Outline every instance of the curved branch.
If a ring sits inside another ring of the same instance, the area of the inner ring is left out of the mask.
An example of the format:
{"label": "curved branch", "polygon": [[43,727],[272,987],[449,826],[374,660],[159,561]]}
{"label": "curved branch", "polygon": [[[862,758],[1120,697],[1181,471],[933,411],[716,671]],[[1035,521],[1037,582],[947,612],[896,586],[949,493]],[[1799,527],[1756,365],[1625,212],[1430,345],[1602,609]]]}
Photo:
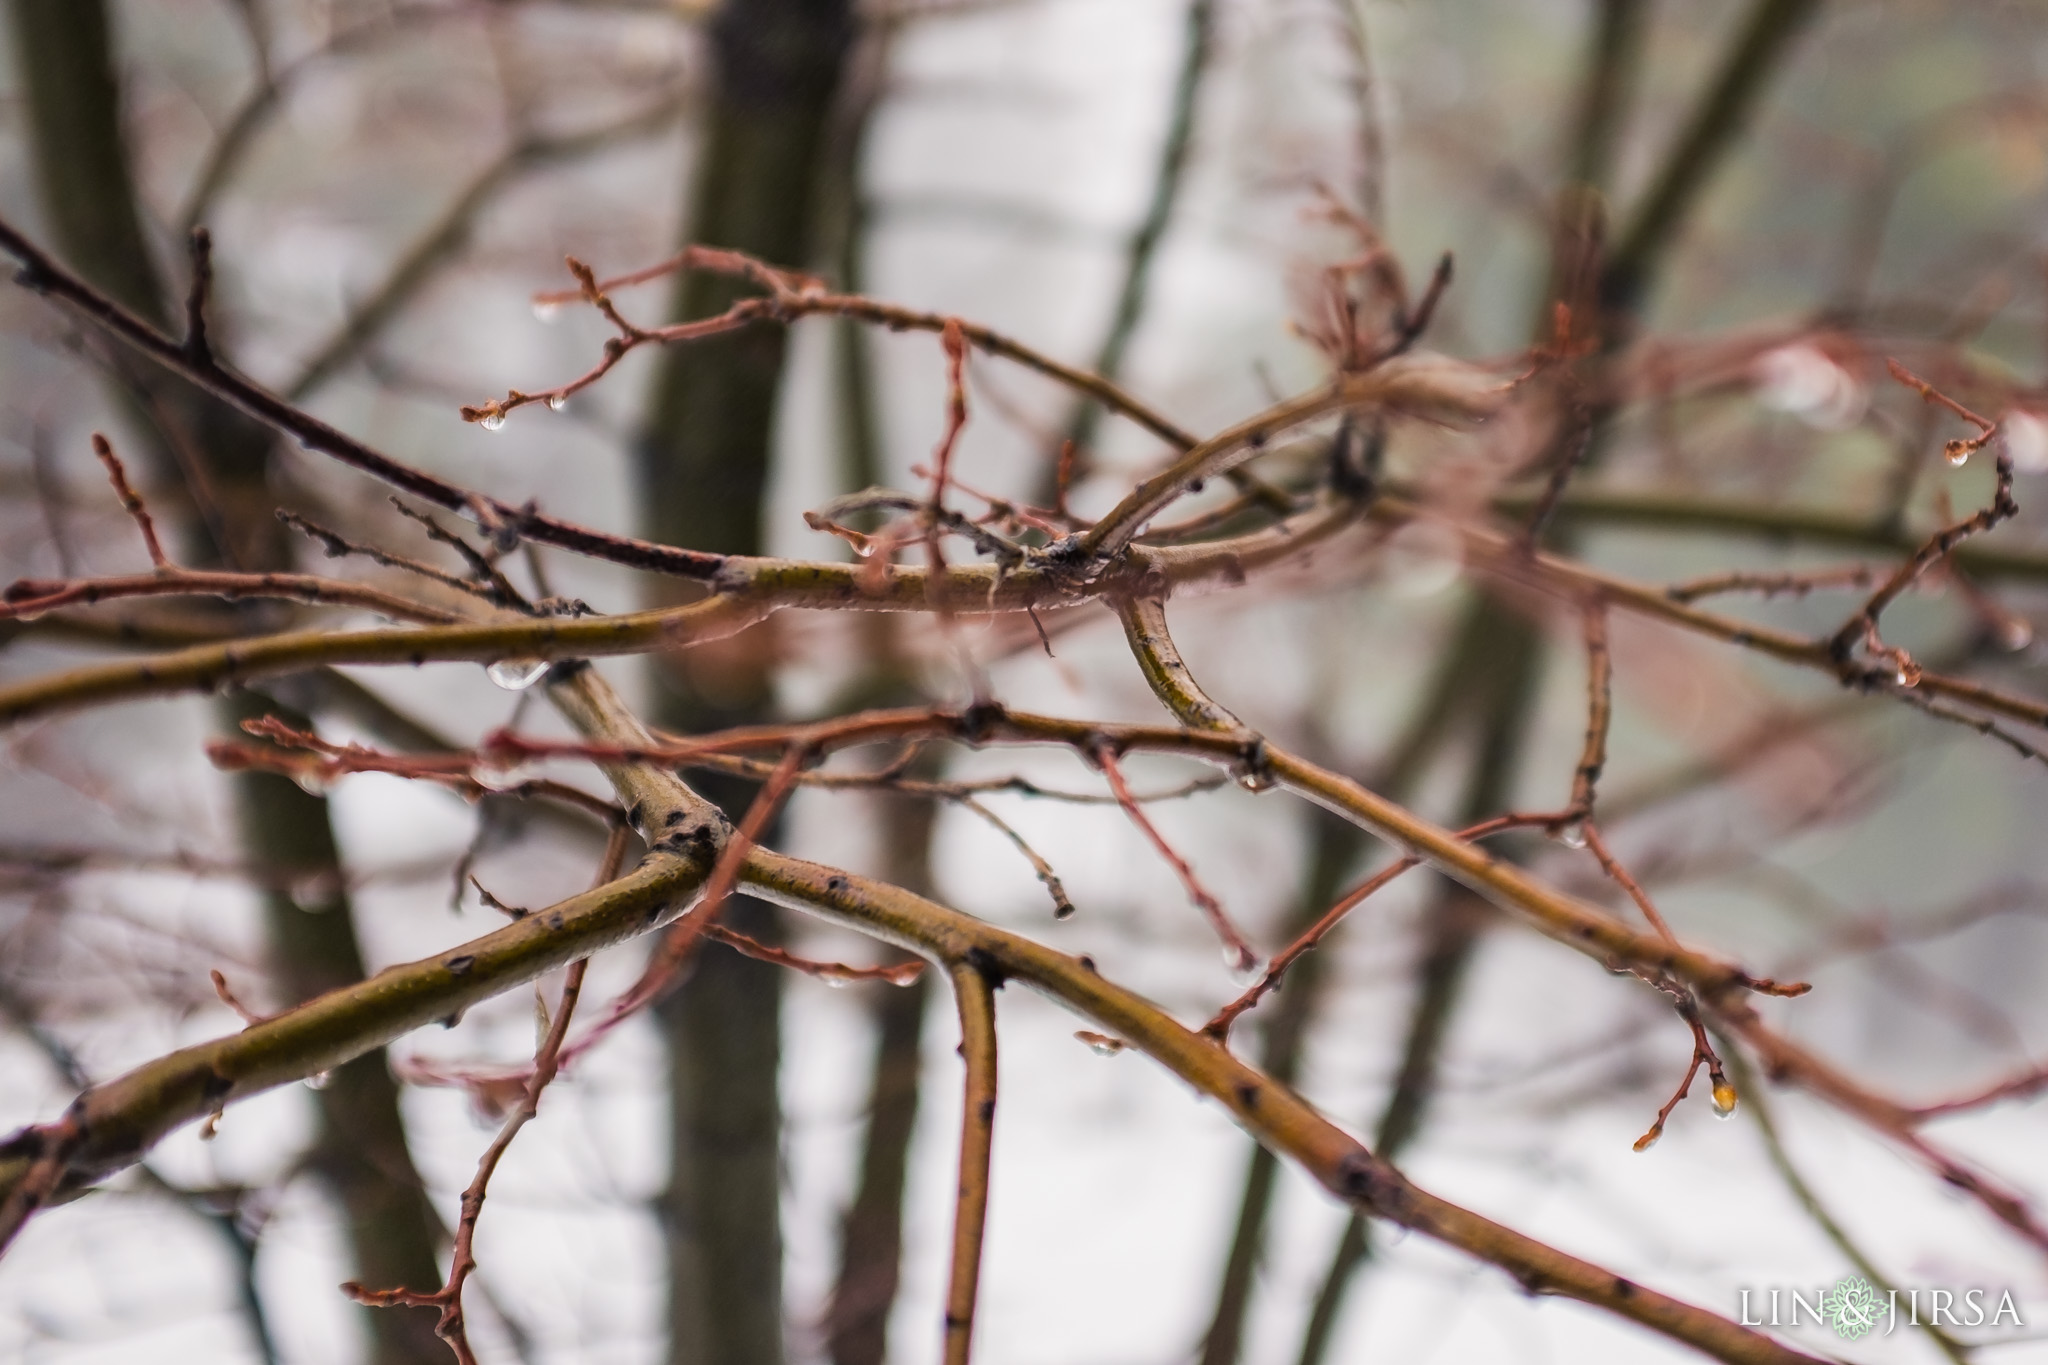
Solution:
{"label": "curved branch", "polygon": [[1727,1362],[1807,1362],[1813,1359],[1708,1311],[1666,1297],[1419,1189],[1295,1095],[1216,1043],[1180,1025],[1153,1003],[1104,979],[1087,963],[891,886],[758,848],[748,858],[742,881],[755,893],[860,929],[928,956],[1030,984],[1144,1053],[1221,1105],[1256,1139],[1294,1161],[1341,1200],[1425,1234],[1506,1271],[1531,1293],[1560,1294],[1607,1310]]}
{"label": "curved branch", "polygon": [[944,1365],[969,1365],[988,1200],[991,1151],[997,1092],[997,1047],[993,993],[997,982],[971,957],[950,967],[962,1030],[961,1052],[966,1064],[954,1230],[944,1326]]}

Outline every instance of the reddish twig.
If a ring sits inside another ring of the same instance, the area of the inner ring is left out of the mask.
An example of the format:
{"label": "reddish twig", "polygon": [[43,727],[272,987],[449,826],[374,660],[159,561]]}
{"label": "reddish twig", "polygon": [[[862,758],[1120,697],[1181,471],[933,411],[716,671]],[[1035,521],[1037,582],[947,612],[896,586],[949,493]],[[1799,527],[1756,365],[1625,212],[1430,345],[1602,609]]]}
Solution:
{"label": "reddish twig", "polygon": [[123,464],[104,435],[95,431],[90,438],[93,451],[106,468],[109,479],[124,510],[137,525],[153,566],[161,570],[172,567],[159,541],[152,517],[145,503],[129,482]]}
{"label": "reddish twig", "polygon": [[1670,983],[1655,983],[1673,997],[1676,1010],[1689,1026],[1693,1036],[1693,1052],[1681,1082],[1672,1096],[1660,1109],[1652,1125],[1632,1146],[1636,1152],[1645,1151],[1659,1141],[1671,1113],[1687,1096],[1691,1083],[1702,1065],[1708,1068],[1716,1114],[1724,1118],[1732,1115],[1738,1102],[1737,1093],[1726,1077],[1721,1060],[1712,1045],[1690,993]]}
{"label": "reddish twig", "polygon": [[1753,593],[1766,597],[1787,595],[1801,598],[1820,589],[1846,587],[1867,588],[1877,581],[1877,571],[1873,566],[1859,564],[1815,571],[1768,574],[1739,571],[1705,577],[1673,585],[1664,590],[1667,597],[1676,602],[1691,603],[1706,597],[1731,593]]}
{"label": "reddish twig", "polygon": [[793,744],[756,796],[738,827],[729,835],[695,905],[667,929],[635,983],[613,1001],[602,1018],[567,1053],[564,1061],[572,1061],[586,1053],[627,1019],[662,998],[675,984],[706,931],[717,918],[737,881],[742,865],[794,786],[796,776],[812,751],[808,745]]}
{"label": "reddish twig", "polygon": [[1588,717],[1581,758],[1575,770],[1568,809],[1577,820],[1590,821],[1595,803],[1597,784],[1605,766],[1607,742],[1612,720],[1612,657],[1608,636],[1606,603],[1595,597],[1586,602],[1581,616],[1588,661],[1587,685]]}
{"label": "reddish twig", "polygon": [[[1287,970],[1303,955],[1316,949],[1335,927],[1364,901],[1424,861],[1415,855],[1405,855],[1367,878],[1344,896],[1273,958],[1260,978],[1217,1012],[1200,1030],[1206,1035],[1223,1042],[1237,1018],[1256,1006],[1267,994],[1279,987]],[[1458,832],[1460,839],[1477,840],[1512,829],[1554,825],[1559,817],[1551,814],[1531,815],[1511,813],[1476,824]]]}
{"label": "reddish twig", "polygon": [[[523,1127],[537,1115],[541,1093],[559,1073],[567,1031],[580,994],[588,963],[588,958],[577,960],[568,967],[559,1004],[523,1089],[521,1100],[479,1161],[475,1175],[462,1197],[447,1276],[441,1288],[430,1293],[399,1288],[369,1289],[354,1281],[344,1282],[342,1290],[358,1302],[373,1307],[414,1306],[439,1308],[436,1334],[449,1345],[459,1365],[478,1365],[467,1337],[462,1294],[467,1279],[477,1267],[473,1241],[491,1179],[503,1157]],[[618,876],[630,845],[629,833],[623,825],[615,829],[604,854],[596,884],[602,886]]]}
{"label": "reddish twig", "polygon": [[[1942,528],[1895,570],[1827,641],[1828,652],[1848,679],[1858,671],[1853,655],[1859,644],[1891,666],[1899,686],[1911,688],[1923,680],[1921,669],[1904,650],[1883,643],[1879,633],[1879,619],[1883,611],[1935,564],[1945,561],[1962,541],[1990,530],[2018,513],[2011,452],[1999,441],[1995,467],[1995,486],[1991,503],[1970,516]],[[1997,425],[1956,402],[1892,359],[1887,364],[1895,380],[1919,391],[1924,401],[1938,405],[1980,428],[1975,438],[1947,441],[1944,451],[1951,463],[1958,464],[1999,436]]]}
{"label": "reddish twig", "polygon": [[217,997],[247,1025],[261,1023],[267,1017],[249,1008],[240,1001],[230,986],[223,972],[216,968],[209,971],[210,980]]}
{"label": "reddish twig", "polygon": [[[839,316],[896,330],[941,333],[951,324],[975,348],[1034,370],[1096,400],[1182,450],[1197,444],[1197,438],[1100,376],[1064,364],[994,330],[944,315],[908,309],[863,296],[829,293],[815,277],[779,269],[738,252],[692,246],[666,262],[626,275],[600,280],[572,257],[569,267],[579,281],[579,289],[535,296],[539,305],[584,301],[597,308],[617,330],[596,365],[570,383],[539,392],[509,391],[505,398],[461,409],[464,419],[495,427],[514,409],[539,403],[555,406],[602,378],[626,354],[642,345],[690,342],[764,322],[786,323],[807,315]],[[743,298],[715,317],[659,328],[643,328],[624,318],[608,298],[611,291],[687,269],[701,269],[746,278],[764,291],[762,296]]]}
{"label": "reddish twig", "polygon": [[1586,847],[1594,856],[1607,876],[1622,887],[1656,931],[1667,942],[1677,946],[1677,938],[1642,886],[1611,853],[1595,821],[1586,818],[1579,827]]}
{"label": "reddish twig", "polygon": [[1224,945],[1226,955],[1234,970],[1247,971],[1257,964],[1257,954],[1226,914],[1218,900],[1200,880],[1189,863],[1177,853],[1144,813],[1132,794],[1121,770],[1114,742],[1102,740],[1091,750],[1091,757],[1103,774],[1124,812],[1172,867],[1195,905],[1201,910]]}
{"label": "reddish twig", "polygon": [[2008,1100],[2029,1098],[2048,1089],[2048,1067],[2039,1067],[1970,1095],[1947,1101],[1914,1107],[1912,1114],[1922,1121],[1970,1111]]}
{"label": "reddish twig", "polygon": [[883,981],[895,986],[909,986],[918,980],[927,965],[921,959],[890,965],[860,967],[805,958],[759,941],[721,924],[713,923],[703,928],[704,935],[751,958],[790,969],[831,982]]}

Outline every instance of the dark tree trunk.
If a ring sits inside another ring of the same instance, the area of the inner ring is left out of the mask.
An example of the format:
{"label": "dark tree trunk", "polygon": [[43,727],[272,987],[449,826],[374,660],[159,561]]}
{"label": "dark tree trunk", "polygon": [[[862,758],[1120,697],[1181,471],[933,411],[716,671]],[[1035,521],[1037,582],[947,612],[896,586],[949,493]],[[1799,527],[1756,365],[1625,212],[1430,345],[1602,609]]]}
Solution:
{"label": "dark tree trunk", "polygon": [[[780,1230],[779,969],[714,947],[702,954],[691,979],[661,1010],[672,1054],[673,1152],[671,1186],[663,1206],[671,1269],[671,1359],[678,1365],[778,1365],[783,1357]],[[715,73],[687,229],[690,241],[741,249],[780,265],[801,265],[810,258],[819,154],[855,29],[848,0],[748,0],[723,6],[710,24]],[[644,534],[667,543],[729,553],[757,552],[786,338],[781,328],[762,326],[664,353],[637,458]],[[757,631],[725,648],[692,650],[661,673],[657,719],[671,729],[697,731],[760,717],[770,701],[770,659]],[[675,315],[697,318],[723,309],[747,288],[728,278],[690,275],[679,286]],[[731,926],[758,938],[777,936],[771,909],[741,896],[724,913]],[[751,795],[745,783],[706,781],[700,789],[737,817]]]}
{"label": "dark tree trunk", "polygon": [[[138,314],[162,324],[172,314],[145,237],[124,141],[107,14],[102,0],[13,0],[14,37],[23,72],[33,152],[49,231],[72,266]],[[167,373],[137,370],[124,375],[123,404],[149,439],[160,482],[180,485],[180,552],[189,562],[262,570],[290,567],[290,554],[274,518],[267,474],[272,444],[266,431]],[[436,1249],[442,1231],[411,1161],[398,1104],[398,1089],[380,1049],[338,1069],[319,1096],[320,1125],[311,1164],[342,1208],[357,1278],[369,1284],[427,1288],[440,1280]],[[265,906],[280,993],[289,1004],[363,977],[363,963],[326,801],[273,774],[242,773],[233,778],[240,827],[249,862],[266,878]],[[438,1365],[447,1358],[427,1310],[364,1310],[377,1365]],[[257,693],[241,693],[221,704],[228,727],[255,715],[276,714],[299,726],[307,722]]]}

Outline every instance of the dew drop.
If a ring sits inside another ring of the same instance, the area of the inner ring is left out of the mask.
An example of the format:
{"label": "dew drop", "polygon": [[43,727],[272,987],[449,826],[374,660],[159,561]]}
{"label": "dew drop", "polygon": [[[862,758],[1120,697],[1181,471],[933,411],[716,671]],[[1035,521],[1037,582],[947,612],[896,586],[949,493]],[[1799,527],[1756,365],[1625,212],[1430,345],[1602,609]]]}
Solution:
{"label": "dew drop", "polygon": [[2006,619],[2001,625],[1999,631],[2000,642],[2008,651],[2015,652],[2027,649],[2034,642],[2035,632],[2031,623],[2023,617],[2013,616]]}
{"label": "dew drop", "polygon": [[1734,1087],[1725,1080],[1715,1084],[1712,1089],[1712,1101],[1716,1115],[1722,1119],[1732,1118],[1738,1105],[1738,1094]]}
{"label": "dew drop", "polygon": [[1107,1057],[1115,1056],[1125,1050],[1128,1045],[1121,1039],[1087,1030],[1078,1030],[1074,1035],[1076,1039],[1086,1044],[1097,1055]]}
{"label": "dew drop", "polygon": [[1254,769],[1246,769],[1237,774],[1236,781],[1243,790],[1256,794],[1274,790],[1279,783],[1270,773]]}
{"label": "dew drop", "polygon": [[548,666],[546,660],[516,659],[496,660],[487,666],[487,676],[498,687],[511,691],[520,691],[532,686],[546,673]]}
{"label": "dew drop", "polygon": [[532,307],[533,315],[539,321],[545,324],[551,324],[558,320],[562,311],[562,306],[558,301],[543,299],[534,301]]}
{"label": "dew drop", "polygon": [[827,988],[837,990],[846,988],[849,984],[848,978],[834,974],[827,974],[820,977]]}
{"label": "dew drop", "polygon": [[531,768],[526,763],[498,764],[482,762],[474,766],[470,775],[478,786],[488,791],[503,792],[514,790],[533,776]]}
{"label": "dew drop", "polygon": [[505,416],[499,412],[492,412],[481,418],[478,424],[483,430],[493,432],[500,430],[505,424]]}
{"label": "dew drop", "polygon": [[295,774],[293,780],[308,794],[318,797],[326,795],[331,789],[331,781],[324,771],[316,767],[308,767]]}
{"label": "dew drop", "polygon": [[1909,689],[1917,686],[1922,676],[1921,670],[1915,665],[1902,665],[1897,670],[1894,677],[1898,686]]}
{"label": "dew drop", "polygon": [[327,910],[335,904],[341,890],[340,877],[333,868],[319,870],[294,879],[287,885],[286,894],[296,908],[306,913],[319,913]]}
{"label": "dew drop", "polygon": [[1966,442],[1958,441],[1950,441],[1945,448],[1945,455],[1948,463],[1951,467],[1960,468],[1967,464],[1972,449]]}
{"label": "dew drop", "polygon": [[1555,837],[1560,844],[1574,850],[1582,850],[1588,847],[1583,821],[1572,821],[1558,830]]}
{"label": "dew drop", "polygon": [[557,413],[564,411],[569,403],[565,395],[557,394],[550,396],[547,400],[547,405],[550,410]]}
{"label": "dew drop", "polygon": [[332,1071],[319,1071],[305,1078],[304,1083],[308,1088],[316,1091],[325,1089],[332,1083]]}

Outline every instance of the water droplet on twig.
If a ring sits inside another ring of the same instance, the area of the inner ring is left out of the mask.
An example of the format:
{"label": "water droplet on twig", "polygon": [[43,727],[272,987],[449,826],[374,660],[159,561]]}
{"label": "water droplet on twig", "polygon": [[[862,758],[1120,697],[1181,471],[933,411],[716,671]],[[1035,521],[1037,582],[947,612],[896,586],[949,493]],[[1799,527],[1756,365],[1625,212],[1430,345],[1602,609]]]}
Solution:
{"label": "water droplet on twig", "polygon": [[1712,1101],[1716,1115],[1723,1119],[1732,1118],[1738,1106],[1738,1094],[1733,1085],[1724,1080],[1714,1084],[1712,1091]]}
{"label": "water droplet on twig", "polygon": [[521,691],[533,685],[547,672],[548,664],[545,660],[523,659],[496,660],[487,666],[487,676],[498,687],[511,691]]}
{"label": "water droplet on twig", "polygon": [[513,791],[533,776],[531,768],[523,762],[504,764],[480,762],[472,769],[471,776],[478,786],[493,792]]}
{"label": "water droplet on twig", "polygon": [[499,430],[505,425],[505,415],[500,412],[491,412],[480,419],[478,425],[485,431],[494,432]]}
{"label": "water droplet on twig", "polygon": [[1559,828],[1554,836],[1559,843],[1568,848],[1575,850],[1583,850],[1588,846],[1583,821],[1573,820]]}
{"label": "water droplet on twig", "polygon": [[1114,1056],[1125,1050],[1128,1044],[1117,1038],[1087,1030],[1077,1030],[1074,1037],[1088,1045],[1092,1051],[1101,1056]]}
{"label": "water droplet on twig", "polygon": [[557,413],[563,412],[569,403],[566,395],[556,394],[550,396],[547,400],[547,405],[550,410]]}
{"label": "water droplet on twig", "polygon": [[335,869],[326,868],[292,879],[286,889],[287,896],[296,908],[307,913],[319,913],[332,907],[336,902],[342,889],[340,877]]}

